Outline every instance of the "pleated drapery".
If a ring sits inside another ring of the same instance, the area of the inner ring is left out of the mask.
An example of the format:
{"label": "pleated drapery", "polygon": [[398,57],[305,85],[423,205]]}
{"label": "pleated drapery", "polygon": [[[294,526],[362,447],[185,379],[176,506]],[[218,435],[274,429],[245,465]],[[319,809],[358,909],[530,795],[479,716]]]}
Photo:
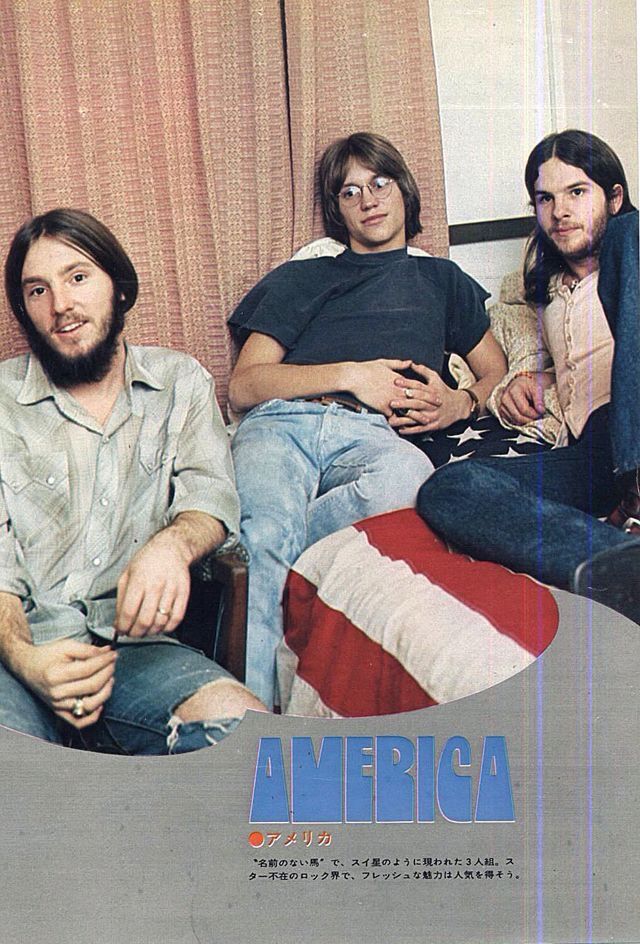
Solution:
{"label": "pleated drapery", "polygon": [[434,254],[446,254],[448,247],[444,176],[436,80],[427,0],[369,0],[333,2],[292,2],[285,3],[295,207],[294,242],[299,246],[321,232],[321,211],[310,184],[317,158],[332,140],[357,130],[375,131],[390,139],[401,152],[415,175],[421,193],[423,233],[414,243]]}
{"label": "pleated drapery", "polygon": [[[213,372],[222,402],[233,356],[225,321],[237,301],[261,275],[287,258],[295,248],[322,231],[314,194],[314,168],[321,151],[334,137],[357,130],[375,130],[388,136],[405,154],[422,190],[424,233],[416,242],[438,255],[447,251],[446,215],[436,84],[426,0],[285,0],[0,0],[0,107],[4,122],[0,139],[0,248],[3,258],[15,229],[30,216],[59,205],[86,208],[113,229],[132,257],[141,279],[141,296],[129,318],[126,335],[136,343],[156,343],[192,352]],[[0,310],[0,358],[9,357],[26,347],[4,301]]]}

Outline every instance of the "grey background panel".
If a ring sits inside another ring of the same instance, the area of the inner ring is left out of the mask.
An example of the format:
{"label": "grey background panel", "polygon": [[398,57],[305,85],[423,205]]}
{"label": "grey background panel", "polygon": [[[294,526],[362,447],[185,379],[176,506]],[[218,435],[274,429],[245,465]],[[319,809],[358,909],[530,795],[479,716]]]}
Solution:
{"label": "grey background panel", "polygon": [[[492,689],[454,703],[403,715],[342,721],[249,716],[225,744],[196,754],[170,758],[123,758],[79,753],[0,729],[3,825],[0,849],[4,866],[0,897],[0,938],[4,943],[163,944],[255,942],[281,944],[311,939],[318,944],[490,942],[640,941],[638,811],[640,800],[640,776],[636,759],[639,729],[638,684],[640,665],[638,627],[607,610],[559,592],[561,626],[552,645],[531,668]],[[280,736],[286,755],[292,735],[356,735],[434,735],[438,750],[450,736],[462,735],[472,744],[472,772],[478,769],[483,736],[506,736],[517,822],[453,824],[437,815],[434,823],[404,824],[251,825],[249,813],[259,737]],[[430,880],[413,878],[413,859],[429,858],[513,860],[511,879]],[[317,879],[275,880],[249,877],[274,870],[259,866],[261,859],[288,863],[274,871],[312,874],[314,867],[292,867],[291,860],[306,860],[318,858]],[[252,830],[282,834],[271,848],[252,849],[247,839]],[[371,857],[400,861],[398,866],[362,867]],[[352,879],[321,879],[333,871],[352,873]],[[322,829],[332,834],[330,847],[317,844]],[[284,846],[285,836],[296,831],[297,843]],[[308,848],[302,841],[303,830],[314,836]],[[364,872],[380,872],[379,878],[363,878]]]}

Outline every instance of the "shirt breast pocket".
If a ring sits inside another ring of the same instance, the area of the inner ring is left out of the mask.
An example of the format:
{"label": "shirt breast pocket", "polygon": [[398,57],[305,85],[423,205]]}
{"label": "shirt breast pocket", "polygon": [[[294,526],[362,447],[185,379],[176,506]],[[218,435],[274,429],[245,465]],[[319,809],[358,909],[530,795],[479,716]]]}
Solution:
{"label": "shirt breast pocket", "polygon": [[171,457],[163,444],[158,444],[157,440],[142,439],[140,443],[139,457],[140,463],[149,476],[153,476],[159,472],[169,462]]}
{"label": "shirt breast pocket", "polygon": [[0,459],[0,477],[8,513],[17,539],[25,548],[37,537],[42,537],[47,530],[52,534],[69,526],[70,498],[68,461],[66,453],[39,453],[11,456],[5,456]]}
{"label": "shirt breast pocket", "polygon": [[139,440],[139,461],[140,473],[138,479],[139,492],[136,503],[143,498],[146,512],[155,519],[161,519],[166,513],[171,501],[171,481],[173,462],[173,456],[166,443],[157,438],[144,436]]}

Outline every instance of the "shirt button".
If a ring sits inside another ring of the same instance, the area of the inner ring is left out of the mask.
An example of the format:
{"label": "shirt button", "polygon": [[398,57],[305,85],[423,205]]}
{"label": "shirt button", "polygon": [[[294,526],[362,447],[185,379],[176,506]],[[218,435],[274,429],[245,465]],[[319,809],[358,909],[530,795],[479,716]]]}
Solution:
{"label": "shirt button", "polygon": [[100,557],[96,557],[92,560],[92,564],[97,567],[100,566],[100,565],[102,562]]}
{"label": "shirt button", "polygon": [[104,507],[106,507],[109,503],[108,499],[106,497],[102,497],[100,500],[100,504]]}
{"label": "shirt button", "polygon": [[108,435],[106,435],[102,437],[101,442],[104,444],[108,443],[110,438]]}
{"label": "shirt button", "polygon": [[46,480],[47,484],[52,486],[55,482],[55,476],[51,475],[49,475]]}

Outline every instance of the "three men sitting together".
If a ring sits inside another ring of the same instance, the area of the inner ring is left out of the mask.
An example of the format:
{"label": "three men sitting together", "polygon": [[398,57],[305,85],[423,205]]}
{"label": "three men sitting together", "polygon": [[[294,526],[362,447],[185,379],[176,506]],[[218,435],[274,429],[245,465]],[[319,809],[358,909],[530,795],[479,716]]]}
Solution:
{"label": "three men sitting together", "polygon": [[[53,741],[132,754],[189,751],[218,741],[237,725],[245,710],[277,705],[275,654],[282,632],[281,597],[288,569],[305,547],[333,531],[370,515],[416,504],[423,517],[459,548],[599,599],[639,621],[640,551],[638,335],[638,216],[630,202],[625,174],[614,152],[594,135],[569,130],[544,139],[530,155],[525,177],[537,220],[525,263],[525,298],[538,307],[543,343],[539,371],[513,376],[503,392],[498,412],[508,424],[531,423],[544,412],[544,390],[556,383],[566,425],[557,448],[517,459],[474,459],[435,470],[423,450],[425,432],[438,436],[456,421],[473,421],[508,368],[504,354],[490,332],[485,291],[452,262],[407,250],[407,241],[421,231],[419,190],[401,154],[379,135],[359,133],[333,143],[323,155],[318,175],[327,233],[348,245],[336,255],[286,263],[267,275],[240,303],[229,323],[243,345],[230,382],[230,409],[239,423],[232,442],[237,490],[225,431],[208,373],[189,356],[158,348],[129,346],[123,339],[125,316],[136,300],[138,285],[134,266],[109,229],[78,210],[53,210],[22,225],[11,244],[4,269],[7,296],[32,352],[0,364],[0,724]],[[246,686],[172,636],[187,609],[190,564],[215,549],[233,545],[239,533],[250,554]],[[470,388],[454,389],[444,379],[450,353],[464,357],[476,378]]]}

